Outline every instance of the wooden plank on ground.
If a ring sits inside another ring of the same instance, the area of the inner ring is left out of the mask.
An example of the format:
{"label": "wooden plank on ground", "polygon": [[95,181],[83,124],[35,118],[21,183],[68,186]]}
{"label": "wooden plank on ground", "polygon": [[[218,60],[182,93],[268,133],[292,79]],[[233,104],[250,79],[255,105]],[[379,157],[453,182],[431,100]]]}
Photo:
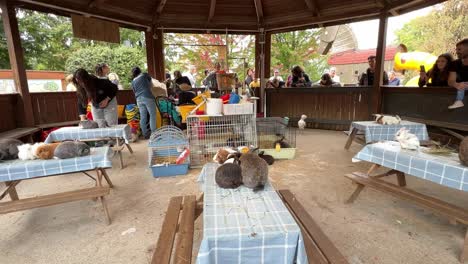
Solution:
{"label": "wooden plank on ground", "polygon": [[192,250],[194,230],[196,199],[196,195],[192,195],[188,196],[184,196],[183,207],[181,219],[179,227],[179,237],[176,244],[175,255],[175,264],[187,264],[191,263],[192,254]]}
{"label": "wooden plank on ground", "polygon": [[321,252],[323,253],[330,263],[348,263],[346,259],[329,239],[314,220],[312,218],[289,190],[279,190],[282,197],[286,200],[288,204],[294,212],[301,224],[304,226],[308,233],[319,247]]}
{"label": "wooden plank on ground", "polygon": [[44,207],[69,202],[81,200],[89,199],[102,196],[109,194],[110,188],[108,187],[93,187],[84,189],[54,194],[22,199],[18,200],[0,203],[0,214],[2,214],[24,210],[35,208]]}
{"label": "wooden plank on ground", "polygon": [[448,218],[464,224],[468,224],[468,211],[464,209],[445,202],[435,198],[410,190],[406,188],[402,188],[396,185],[376,178],[368,177],[363,173],[354,172],[356,173],[344,175],[353,181],[375,189],[415,203],[430,210],[434,211]]}
{"label": "wooden plank on ground", "polygon": [[167,212],[166,213],[158,240],[154,254],[153,253],[152,264],[169,264],[170,260],[174,241],[181,208],[182,200],[183,196],[178,196],[176,197],[172,197],[169,203]]}

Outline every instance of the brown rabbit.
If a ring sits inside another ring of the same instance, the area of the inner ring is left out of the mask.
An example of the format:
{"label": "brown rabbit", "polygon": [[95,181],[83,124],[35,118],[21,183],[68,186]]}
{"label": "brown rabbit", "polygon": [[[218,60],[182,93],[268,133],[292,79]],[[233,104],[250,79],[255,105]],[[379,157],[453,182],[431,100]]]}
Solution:
{"label": "brown rabbit", "polygon": [[468,137],[465,137],[461,142],[459,146],[459,157],[461,164],[465,165],[463,166],[468,166]]}
{"label": "brown rabbit", "polygon": [[39,159],[44,159],[42,160],[53,159],[54,157],[54,152],[56,148],[60,143],[59,141],[58,143],[42,144],[41,145],[37,147],[36,152],[33,154]]}
{"label": "brown rabbit", "polygon": [[242,173],[242,181],[245,186],[249,188],[252,188],[254,192],[256,192],[263,189],[268,180],[268,166],[267,162],[256,154],[252,153],[248,153],[241,155],[239,160]]}

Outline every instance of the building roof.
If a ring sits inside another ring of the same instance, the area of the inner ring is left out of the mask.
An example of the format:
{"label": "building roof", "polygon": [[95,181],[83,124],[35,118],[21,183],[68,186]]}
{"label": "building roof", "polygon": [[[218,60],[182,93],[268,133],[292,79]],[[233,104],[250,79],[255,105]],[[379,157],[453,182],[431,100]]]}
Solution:
{"label": "building roof", "polygon": [[[372,55],[376,55],[376,49],[368,49],[364,50],[350,50],[341,52],[334,54],[329,58],[328,63],[330,65],[356,64],[363,63],[367,63],[367,58]],[[386,47],[385,61],[393,60],[395,55],[397,51],[397,47]]]}
{"label": "building roof", "polygon": [[176,1],[160,0],[52,0],[18,0],[14,2],[18,7],[56,13],[61,15],[76,14],[105,19],[117,22],[123,25],[149,29],[153,27],[161,28],[168,32],[185,32],[208,31],[213,32],[258,32],[262,30],[273,32],[289,31],[299,29],[335,25],[378,18],[382,12],[386,12],[391,16],[408,12],[446,1],[442,0],[423,1],[419,0],[387,0],[383,1],[367,0],[180,0]]}

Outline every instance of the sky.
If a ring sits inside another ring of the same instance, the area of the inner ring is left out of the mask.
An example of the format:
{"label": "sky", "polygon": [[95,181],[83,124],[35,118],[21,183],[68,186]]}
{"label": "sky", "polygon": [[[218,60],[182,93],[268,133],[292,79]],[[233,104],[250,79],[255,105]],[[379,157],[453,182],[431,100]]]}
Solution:
{"label": "sky", "polygon": [[[358,22],[350,24],[358,42],[358,49],[367,49],[376,48],[377,44],[378,30],[379,20],[370,20],[368,21]],[[387,30],[387,45],[393,44],[396,38],[394,32],[397,30],[402,28],[404,24],[417,17],[427,15],[432,9],[433,11],[434,5],[423,9],[421,9],[408,13],[395,17],[391,17],[389,20]]]}

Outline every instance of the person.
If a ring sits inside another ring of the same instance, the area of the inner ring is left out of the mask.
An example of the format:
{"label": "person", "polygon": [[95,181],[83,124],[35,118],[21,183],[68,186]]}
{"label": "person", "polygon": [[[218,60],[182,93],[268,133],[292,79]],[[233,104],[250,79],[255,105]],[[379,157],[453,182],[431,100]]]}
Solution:
{"label": "person", "polygon": [[211,89],[215,91],[218,91],[218,88],[216,76],[217,73],[221,73],[223,72],[221,69],[221,64],[218,62],[216,62],[215,65],[215,71],[210,72],[207,77],[203,80],[203,84],[209,89]]}
{"label": "person", "polygon": [[76,88],[73,83],[73,74],[69,74],[65,79],[66,83],[67,83],[66,90],[67,91],[76,91]]}
{"label": "person", "polygon": [[270,77],[269,80],[270,81],[274,82],[273,81],[275,78],[276,80],[277,78],[278,82],[283,82],[283,80],[281,76],[279,75],[279,71],[280,70],[276,69],[274,71],[274,76]]}
{"label": "person", "polygon": [[389,77],[389,81],[388,85],[395,86],[400,86],[400,84],[401,80],[397,77],[396,76],[396,75],[395,71],[390,71],[388,75]]}
{"label": "person", "polygon": [[250,87],[250,83],[255,80],[255,72],[252,68],[248,68],[247,72],[246,76],[247,75],[244,81],[245,85]]}
{"label": "person", "polygon": [[[151,90],[153,85],[151,76],[147,73],[143,73],[139,67],[134,67],[131,74],[132,80],[131,84],[136,100],[140,115],[140,127],[143,135],[145,139],[149,139],[152,133],[156,131],[156,102]],[[148,131],[148,122],[150,127],[150,131]],[[148,114],[149,116],[149,122],[148,121]]]}
{"label": "person", "polygon": [[292,78],[291,87],[309,87],[311,86],[311,82],[308,75],[307,75],[301,67],[297,65],[298,66],[294,66],[291,71],[292,75]]}
{"label": "person", "polygon": [[463,101],[465,93],[465,90],[468,90],[468,38],[466,38],[457,43],[456,47],[456,51],[458,59],[454,61],[450,64],[449,69],[448,85],[457,89],[456,101],[451,105],[447,108],[453,109],[465,106],[464,105]]}
{"label": "person", "polygon": [[113,83],[116,85],[117,85],[118,89],[121,90],[123,89],[123,87],[120,83],[120,79],[118,75],[117,74],[112,72],[108,74],[108,79]]}
{"label": "person", "polygon": [[98,78],[103,79],[108,79],[108,76],[110,72],[110,67],[105,63],[100,63],[95,66],[95,73]]}
{"label": "person", "polygon": [[189,104],[193,104],[192,99],[196,96],[194,92],[191,91],[192,86],[190,81],[188,77],[182,75],[180,71],[174,71],[174,80],[177,86],[176,90],[176,94],[178,95],[179,100],[178,104],[181,105]]}
{"label": "person", "polygon": [[[359,85],[373,86],[374,82],[374,77],[376,60],[376,56],[372,55],[368,57],[368,61],[369,67],[366,71],[367,72],[362,73],[359,79]],[[384,70],[383,75],[383,85],[388,85],[389,82],[387,73]]]}
{"label": "person", "polygon": [[328,73],[324,73],[326,74],[323,74],[319,82],[315,83],[314,86],[327,87],[341,87],[341,84],[337,82],[333,81],[330,74]]}
{"label": "person", "polygon": [[286,83],[286,87],[291,87],[292,83],[292,81],[293,75],[291,74],[289,75],[288,75]]}
{"label": "person", "polygon": [[423,87],[424,85],[431,86],[448,86],[449,66],[453,59],[452,54],[446,53],[438,56],[436,62],[433,66],[428,72],[422,71],[420,73],[420,77],[418,83],[419,87]]}
{"label": "person", "polygon": [[192,87],[195,88],[196,86],[196,67],[194,65],[190,65],[189,67],[189,71],[183,73],[182,76],[184,76],[188,78],[190,82]]}
{"label": "person", "polygon": [[73,82],[77,90],[78,100],[78,110],[81,120],[86,120],[87,108],[88,102],[91,101],[91,110],[93,119],[105,119],[109,126],[117,125],[118,121],[117,108],[117,101],[116,96],[118,87],[107,79],[100,79],[95,76],[90,74],[85,69],[81,68],[76,70],[73,76]]}
{"label": "person", "polygon": [[338,83],[340,83],[340,78],[337,74],[336,76],[336,67],[331,67],[329,70],[329,74],[333,82]]}

